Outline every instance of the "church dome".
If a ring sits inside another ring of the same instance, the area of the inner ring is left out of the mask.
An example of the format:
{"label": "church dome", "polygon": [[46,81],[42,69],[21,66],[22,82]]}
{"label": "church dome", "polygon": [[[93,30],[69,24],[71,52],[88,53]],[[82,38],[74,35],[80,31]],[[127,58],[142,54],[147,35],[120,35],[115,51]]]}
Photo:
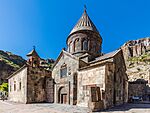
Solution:
{"label": "church dome", "polygon": [[91,20],[86,11],[85,9],[81,17],[78,21],[77,23],[70,33],[68,37],[66,42],[67,44],[67,51],[72,54],[76,56],[80,56],[79,57],[86,53],[91,54],[89,55],[97,56],[101,54],[101,47],[102,39],[96,27],[92,21]]}
{"label": "church dome", "polygon": [[85,30],[89,30],[95,32],[99,34],[99,33],[95,25],[94,24],[91,20],[86,11],[85,9],[84,12],[81,17],[78,21],[77,23],[72,30],[69,35],[70,35],[78,31]]}

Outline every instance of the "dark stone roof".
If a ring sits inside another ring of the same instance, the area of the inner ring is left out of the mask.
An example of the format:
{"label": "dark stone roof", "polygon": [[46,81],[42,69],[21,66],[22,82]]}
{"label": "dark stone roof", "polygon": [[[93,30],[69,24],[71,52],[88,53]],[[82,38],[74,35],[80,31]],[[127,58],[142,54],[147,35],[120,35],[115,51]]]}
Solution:
{"label": "dark stone roof", "polygon": [[39,56],[35,49],[32,50],[32,51],[27,54],[27,56],[38,56],[39,58]]}
{"label": "dark stone roof", "polygon": [[81,17],[78,21],[74,28],[72,30],[69,35],[70,35],[78,31],[83,30],[89,30],[95,32],[99,34],[99,33],[96,27],[92,21],[91,20],[86,11],[85,9],[84,12]]}
{"label": "dark stone roof", "polygon": [[53,69],[59,61],[63,54],[67,55],[68,56],[73,59],[77,60],[79,59],[75,56],[71,54],[63,49],[60,53],[58,57],[53,66]]}
{"label": "dark stone roof", "polygon": [[121,50],[122,49],[117,49],[119,50],[116,50],[112,52],[105,54],[99,57],[95,58],[96,59],[88,63],[90,64],[84,67],[82,67],[78,70],[82,70],[90,68],[94,66],[99,66],[101,64],[108,62],[113,62],[113,60],[112,60]]}
{"label": "dark stone roof", "polygon": [[112,52],[108,53],[96,58],[95,60],[90,63],[95,62],[105,60],[111,58],[112,58],[121,50],[119,49],[117,50],[116,50]]}

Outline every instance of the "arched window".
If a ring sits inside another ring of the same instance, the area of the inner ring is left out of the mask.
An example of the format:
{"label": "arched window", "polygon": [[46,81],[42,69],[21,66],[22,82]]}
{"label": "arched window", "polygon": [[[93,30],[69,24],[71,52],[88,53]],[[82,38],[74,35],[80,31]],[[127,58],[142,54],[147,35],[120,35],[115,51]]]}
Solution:
{"label": "arched window", "polygon": [[67,66],[68,65],[64,64],[61,66],[60,73],[60,77],[62,78],[67,76]]}
{"label": "arched window", "polygon": [[88,40],[84,39],[83,42],[83,48],[82,46],[83,50],[88,50]]}
{"label": "arched window", "polygon": [[75,38],[74,45],[74,52],[78,51],[79,45],[79,38],[77,38],[76,40]]}

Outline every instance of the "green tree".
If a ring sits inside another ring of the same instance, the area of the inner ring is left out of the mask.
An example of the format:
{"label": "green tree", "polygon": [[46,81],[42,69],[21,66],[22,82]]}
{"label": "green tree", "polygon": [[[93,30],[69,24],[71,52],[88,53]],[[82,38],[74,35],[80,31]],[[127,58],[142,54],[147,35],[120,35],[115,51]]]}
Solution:
{"label": "green tree", "polygon": [[4,84],[0,85],[0,91],[4,91],[8,92],[8,83],[2,83]]}

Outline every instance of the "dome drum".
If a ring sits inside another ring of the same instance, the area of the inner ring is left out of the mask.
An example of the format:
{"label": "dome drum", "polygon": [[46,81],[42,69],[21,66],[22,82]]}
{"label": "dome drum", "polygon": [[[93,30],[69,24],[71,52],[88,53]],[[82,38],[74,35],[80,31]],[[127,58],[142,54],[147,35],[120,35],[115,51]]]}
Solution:
{"label": "dome drum", "polygon": [[70,53],[75,55],[78,54],[77,56],[79,56],[85,53],[96,54],[100,53],[101,49],[101,45],[102,41],[101,38],[97,38],[97,34],[90,33],[90,31],[86,32],[85,31],[81,32],[81,31],[79,32],[74,34],[70,36],[67,43],[68,47],[68,52],[70,52]]}
{"label": "dome drum", "polygon": [[79,20],[75,26],[70,33],[67,39],[68,52],[74,55],[79,56],[83,55],[83,54],[87,53],[91,55],[96,56],[101,54],[101,49],[102,39],[96,27],[91,20],[87,14],[86,10],[84,10],[84,12]]}

